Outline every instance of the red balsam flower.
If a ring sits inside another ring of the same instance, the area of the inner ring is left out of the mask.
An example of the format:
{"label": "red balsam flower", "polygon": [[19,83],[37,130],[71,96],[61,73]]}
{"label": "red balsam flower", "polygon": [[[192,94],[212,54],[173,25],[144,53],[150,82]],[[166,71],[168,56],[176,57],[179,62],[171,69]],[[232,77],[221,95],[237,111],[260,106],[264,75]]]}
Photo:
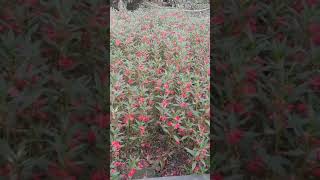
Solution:
{"label": "red balsam flower", "polygon": [[116,151],[120,150],[121,146],[120,142],[118,141],[114,141],[113,140],[112,145],[116,150]]}
{"label": "red balsam flower", "polygon": [[106,173],[105,170],[96,170],[98,171],[94,171],[91,175],[90,180],[108,180],[109,178]]}
{"label": "red balsam flower", "polygon": [[257,175],[261,175],[264,172],[265,168],[264,163],[261,158],[257,157],[259,158],[256,158],[252,160],[251,160],[248,162],[246,167],[249,172]]}
{"label": "red balsam flower", "polygon": [[68,57],[61,57],[58,61],[58,65],[63,69],[67,70],[72,68],[74,66],[75,62],[72,58]]}
{"label": "red balsam flower", "polygon": [[244,135],[244,132],[242,130],[236,129],[235,130],[231,130],[227,136],[227,142],[231,145],[235,145],[239,144],[239,143]]}
{"label": "red balsam flower", "polygon": [[132,168],[128,174],[128,177],[132,178],[136,172],[136,169],[134,168]]}

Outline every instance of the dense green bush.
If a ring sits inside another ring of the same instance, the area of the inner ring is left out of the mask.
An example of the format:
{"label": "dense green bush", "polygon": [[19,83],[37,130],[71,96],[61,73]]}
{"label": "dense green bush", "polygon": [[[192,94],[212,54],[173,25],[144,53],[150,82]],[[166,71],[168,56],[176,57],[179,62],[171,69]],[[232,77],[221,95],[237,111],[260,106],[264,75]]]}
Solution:
{"label": "dense green bush", "polygon": [[177,11],[152,9],[154,10],[140,10],[133,12],[125,12],[111,11],[111,122],[112,158],[111,171],[113,179],[142,178],[143,175],[154,176],[182,175],[196,173],[208,173],[209,165],[209,30],[209,17],[196,18],[190,17],[183,13]]}
{"label": "dense green bush", "polygon": [[108,125],[108,116],[106,109],[106,104],[108,99],[107,74],[107,58],[109,53],[106,48],[109,16],[109,7],[103,0],[70,0],[66,1],[62,0],[43,1],[37,0],[0,0],[0,7],[0,103],[0,179],[34,180],[53,179],[77,179],[90,180],[107,179],[107,172],[104,168],[108,163],[107,143],[106,129]]}
{"label": "dense green bush", "polygon": [[214,16],[211,20],[213,33],[212,44],[211,61],[213,66],[212,87],[213,118],[211,123],[213,130],[212,166],[215,180],[220,180],[225,178],[244,179],[320,179],[320,173],[320,130],[320,99],[319,95],[320,85],[319,61],[320,57],[320,9],[318,0],[289,0],[273,1],[269,0],[253,1],[226,0],[216,2],[214,9]]}

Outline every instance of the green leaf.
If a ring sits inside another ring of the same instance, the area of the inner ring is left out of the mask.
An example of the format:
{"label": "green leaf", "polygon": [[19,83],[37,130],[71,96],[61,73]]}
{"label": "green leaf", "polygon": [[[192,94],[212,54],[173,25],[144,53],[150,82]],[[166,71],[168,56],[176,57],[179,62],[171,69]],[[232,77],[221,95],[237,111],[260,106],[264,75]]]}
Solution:
{"label": "green leaf", "polygon": [[180,139],[175,135],[173,136],[176,141],[180,141]]}
{"label": "green leaf", "polygon": [[5,158],[9,160],[13,160],[14,156],[15,158],[15,154],[14,152],[9,145],[8,142],[2,139],[0,141],[0,156],[2,156],[2,158]]}
{"label": "green leaf", "polygon": [[306,153],[302,150],[300,149],[294,149],[296,150],[291,150],[285,153],[286,155],[291,156],[300,156]]}
{"label": "green leaf", "polygon": [[272,171],[279,175],[285,175],[286,173],[285,165],[286,166],[288,166],[290,163],[290,161],[285,158],[284,158],[280,156],[269,156],[268,159],[268,164]]}
{"label": "green leaf", "polygon": [[192,172],[194,170],[197,164],[196,160],[195,162],[192,163]]}
{"label": "green leaf", "polygon": [[192,155],[193,157],[195,153],[193,150],[192,150],[186,147],[183,149],[187,149],[185,150]]}
{"label": "green leaf", "polygon": [[169,132],[165,127],[161,126],[164,132],[167,132],[165,133],[169,134]]}

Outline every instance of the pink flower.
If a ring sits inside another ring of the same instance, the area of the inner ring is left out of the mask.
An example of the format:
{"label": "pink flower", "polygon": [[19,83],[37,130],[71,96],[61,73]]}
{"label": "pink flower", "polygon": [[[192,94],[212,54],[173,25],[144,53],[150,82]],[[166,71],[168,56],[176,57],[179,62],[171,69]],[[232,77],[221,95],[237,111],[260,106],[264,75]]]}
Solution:
{"label": "pink flower", "polygon": [[120,150],[121,146],[120,142],[118,141],[114,141],[113,140],[112,145],[116,150],[116,151]]}
{"label": "pink flower", "polygon": [[257,78],[257,74],[256,70],[247,70],[246,73],[246,77],[247,81],[254,83],[256,82]]}
{"label": "pink flower", "polygon": [[139,115],[138,119],[141,121],[146,122],[147,122],[151,119],[147,116],[143,115]]}
{"label": "pink flower", "polygon": [[123,165],[123,163],[117,161],[113,163],[114,165],[114,166],[118,167]]}
{"label": "pink flower", "polygon": [[213,18],[211,20],[212,23],[216,25],[220,25],[224,23],[224,16],[222,15],[215,15],[217,16],[213,16]]}
{"label": "pink flower", "polygon": [[183,108],[187,107],[189,105],[187,103],[183,102],[181,104],[180,102],[180,107]]}
{"label": "pink flower", "polygon": [[2,25],[0,25],[0,33],[4,32],[6,29],[6,27]]}
{"label": "pink flower", "polygon": [[174,129],[179,129],[180,128],[180,124],[178,122],[174,127]]}
{"label": "pink flower", "polygon": [[127,114],[126,116],[125,114],[125,119],[128,120],[133,121],[134,119],[134,114]]}
{"label": "pink flower", "polygon": [[[32,176],[32,180],[40,180],[44,179],[45,174],[43,173],[33,173]],[[0,174],[1,176],[1,172]]]}
{"label": "pink flower", "polygon": [[304,7],[301,0],[296,0],[293,4],[293,9],[295,9],[299,14],[304,8]]}
{"label": "pink flower", "polygon": [[143,36],[141,40],[142,40],[143,43],[150,44],[150,39],[145,36]]}
{"label": "pink flower", "polygon": [[129,79],[128,82],[129,85],[133,84],[135,82],[131,79]]}
{"label": "pink flower", "polygon": [[169,95],[173,92],[168,89],[166,89],[165,92],[166,95]]}
{"label": "pink flower", "polygon": [[15,82],[15,87],[16,85],[17,89],[22,90],[29,84],[27,80],[21,79],[17,79]]}
{"label": "pink flower", "polygon": [[148,143],[141,143],[141,147],[146,148],[150,148],[152,146]]}
{"label": "pink flower", "polygon": [[168,32],[164,31],[162,32],[161,33],[161,38],[166,38],[167,37],[167,33]]}
{"label": "pink flower", "polygon": [[306,1],[309,6],[314,6],[318,4],[319,4],[319,0],[308,0]]}
{"label": "pink flower", "polygon": [[69,177],[69,176],[68,172],[64,169],[59,167],[55,164],[51,164],[50,166],[49,164],[48,171],[48,172],[51,176],[56,177],[65,178]]}
{"label": "pink flower", "polygon": [[180,117],[178,116],[177,115],[174,119],[174,120],[179,121],[180,121]]}
{"label": "pink flower", "polygon": [[166,121],[167,119],[167,117],[165,116],[160,116],[160,120],[162,121]]}
{"label": "pink flower", "polygon": [[115,40],[115,45],[118,46],[122,45],[121,44],[121,41],[118,39]]}
{"label": "pink flower", "polygon": [[319,46],[320,44],[320,33],[318,33],[311,36],[311,38],[312,42],[316,45]]}
{"label": "pink flower", "polygon": [[149,105],[153,105],[154,103],[154,101],[150,100],[148,102]]}
{"label": "pink flower", "polygon": [[311,23],[308,28],[311,38],[312,42],[316,45],[320,45],[320,24],[318,23]]}
{"label": "pink flower", "polygon": [[136,54],[137,57],[139,58],[143,56],[145,54],[143,52],[139,51],[137,51]]}
{"label": "pink flower", "polygon": [[301,103],[300,103],[296,105],[296,108],[299,113],[303,115],[306,115],[308,110],[307,106],[305,105],[307,104]]}
{"label": "pink flower", "polygon": [[142,162],[138,162],[138,166],[141,170],[144,166]]}
{"label": "pink flower", "polygon": [[163,85],[165,89],[169,89],[169,85],[170,84],[166,83]]}
{"label": "pink flower", "polygon": [[129,44],[133,42],[133,37],[128,37],[126,40],[126,44]]}
{"label": "pink flower", "polygon": [[165,109],[169,104],[168,100],[164,100],[162,101],[162,105]]}
{"label": "pink flower", "polygon": [[41,29],[41,30],[50,40],[55,41],[59,38],[58,32],[51,26],[43,26]]}
{"label": "pink flower", "polygon": [[176,143],[176,144],[180,144],[180,142],[177,138]]}
{"label": "pink flower", "polygon": [[109,122],[109,114],[98,114],[95,120],[99,127],[103,129],[106,128]]}
{"label": "pink flower", "polygon": [[180,136],[185,136],[185,132],[184,129],[180,128],[178,130]]}
{"label": "pink flower", "polygon": [[254,174],[259,175],[262,173],[263,173],[265,166],[264,168],[264,163],[261,158],[257,157],[259,158],[256,158],[252,160],[249,161],[246,167],[249,172]]}
{"label": "pink flower", "polygon": [[138,100],[138,102],[141,106],[144,102],[146,100],[142,97],[141,96]]}
{"label": "pink flower", "polygon": [[188,83],[186,83],[186,88],[190,88],[192,85],[192,83],[190,82]]}
{"label": "pink flower", "polygon": [[90,144],[94,144],[96,141],[96,135],[94,131],[90,130],[88,133],[87,137],[89,145]]}
{"label": "pink flower", "polygon": [[98,170],[94,171],[91,175],[90,180],[105,180],[109,179],[109,178],[104,170]]}
{"label": "pink flower", "polygon": [[187,98],[187,95],[184,91],[181,95],[181,98]]}
{"label": "pink flower", "polygon": [[280,32],[279,31],[276,35],[275,39],[276,37],[276,41],[277,39],[280,43],[281,42],[284,40],[284,33]]}
{"label": "pink flower", "polygon": [[236,129],[235,130],[231,130],[227,136],[227,140],[230,145],[234,145],[239,143],[244,135],[244,132],[242,130]]}
{"label": "pink flower", "polygon": [[197,164],[193,171],[195,173],[199,171],[200,169],[198,165]]}
{"label": "pink flower", "polygon": [[251,95],[256,94],[256,90],[257,91],[255,86],[251,83],[248,83],[244,84],[244,85],[242,89],[243,93],[246,95]]}
{"label": "pink flower", "polygon": [[133,177],[136,172],[136,169],[134,168],[132,168],[128,174],[129,177]]}
{"label": "pink flower", "polygon": [[314,77],[313,77],[310,82],[311,87],[316,91],[320,91],[320,76],[319,75]]}
{"label": "pink flower", "polygon": [[139,128],[140,130],[140,134],[141,136],[144,135],[145,131],[145,127],[144,126],[140,126]]}
{"label": "pink flower", "polygon": [[320,177],[320,167],[316,167],[318,168],[314,168],[312,171],[312,175],[315,177]]}
{"label": "pink flower", "polygon": [[320,150],[319,148],[316,152],[316,160],[319,161],[320,161]]}
{"label": "pink flower", "polygon": [[74,60],[68,57],[63,57],[58,60],[58,64],[61,68],[65,69],[69,69],[73,67],[74,63],[75,63]]}
{"label": "pink flower", "polygon": [[213,178],[212,180],[223,180],[224,179],[222,175],[219,173],[214,173]]}
{"label": "pink flower", "polygon": [[289,104],[287,107],[288,111],[291,112],[294,110],[295,106],[294,104]]}
{"label": "pink flower", "polygon": [[11,165],[8,163],[0,167],[0,176],[8,176],[13,169]]}
{"label": "pink flower", "polygon": [[192,111],[188,111],[187,114],[187,115],[190,119],[193,115]]}
{"label": "pink flower", "polygon": [[69,159],[66,159],[65,162],[66,167],[68,168],[73,175],[75,175],[79,176],[83,171],[83,167],[81,165],[77,164],[73,161]]}
{"label": "pink flower", "polygon": [[158,70],[157,68],[157,74],[162,74],[165,70],[163,68],[159,68]]}
{"label": "pink flower", "polygon": [[311,23],[308,28],[310,34],[315,34],[320,32],[320,23]]}
{"label": "pink flower", "polygon": [[225,63],[218,63],[215,67],[217,75],[218,74],[220,74],[227,71],[229,67],[229,65]]}

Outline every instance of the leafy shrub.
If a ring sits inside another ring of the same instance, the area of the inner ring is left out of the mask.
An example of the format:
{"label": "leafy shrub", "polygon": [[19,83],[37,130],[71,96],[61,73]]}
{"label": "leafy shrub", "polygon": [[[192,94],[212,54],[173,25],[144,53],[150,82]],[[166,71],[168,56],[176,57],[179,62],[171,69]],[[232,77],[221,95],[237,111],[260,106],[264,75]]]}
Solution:
{"label": "leafy shrub", "polygon": [[[209,18],[189,18],[185,14],[174,11],[159,11],[155,10],[145,11],[125,12],[111,11],[111,126],[112,156],[111,167],[111,174],[113,179],[123,179],[135,177],[163,175],[176,175],[196,173],[208,173],[209,163],[209,28]],[[172,170],[168,171],[169,166],[176,166]]]}
{"label": "leafy shrub", "polygon": [[106,142],[106,129],[108,125],[108,115],[106,109],[108,94],[106,67],[108,51],[106,49],[109,6],[103,1],[97,0],[84,1],[80,0],[71,0],[65,1],[59,0],[49,1],[27,0],[1,0],[0,5],[0,30],[1,34],[0,49],[0,125],[1,129],[0,150],[0,179],[85,179],[106,179],[108,174],[104,168],[107,163]]}
{"label": "leafy shrub", "polygon": [[320,36],[319,1],[305,0],[294,0],[272,1],[268,0],[256,1],[246,1],[228,0],[226,1],[216,1],[215,14],[211,20],[213,32],[213,41],[212,62],[214,70],[212,79],[213,117],[213,132],[212,169],[215,179],[231,178],[236,179],[320,179],[319,166],[320,159],[319,138],[320,119],[319,78],[319,55]]}

